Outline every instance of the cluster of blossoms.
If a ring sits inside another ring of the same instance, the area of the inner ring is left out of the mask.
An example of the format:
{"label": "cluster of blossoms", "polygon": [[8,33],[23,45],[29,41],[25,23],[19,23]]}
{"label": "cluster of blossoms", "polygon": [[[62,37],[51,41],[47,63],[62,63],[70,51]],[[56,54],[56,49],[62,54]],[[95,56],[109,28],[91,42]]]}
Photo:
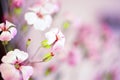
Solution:
{"label": "cluster of blossoms", "polygon": [[[5,56],[3,56],[1,60],[2,62],[0,66],[0,71],[2,76],[4,80],[29,80],[32,75],[34,71],[34,69],[32,65],[33,63],[37,63],[36,64],[41,62],[45,62],[49,60],[55,55],[55,51],[61,50],[64,46],[65,40],[65,38],[63,34],[59,29],[55,28],[45,34],[46,39],[41,42],[41,46],[46,49],[49,48],[50,48],[50,52],[49,53],[45,55],[43,59],[38,61],[32,61],[29,56],[29,53],[22,51],[18,49],[11,50],[7,52]],[[59,5],[54,3],[52,0],[48,0],[42,1],[42,0],[39,2],[40,3],[33,6],[34,7],[29,8],[29,12],[26,12],[24,17],[27,23],[27,24],[32,26],[37,30],[44,31],[45,29],[50,27],[52,23],[53,19],[53,14],[55,14],[59,9]],[[15,36],[17,34],[17,30],[14,24],[6,20],[6,22],[0,24],[0,41],[7,43],[2,45],[6,46],[8,42],[12,40]],[[13,5],[14,3],[15,7],[21,7],[23,2],[22,0],[13,0]],[[27,48],[30,44],[31,39],[28,39],[27,44],[26,42],[26,46]]]}

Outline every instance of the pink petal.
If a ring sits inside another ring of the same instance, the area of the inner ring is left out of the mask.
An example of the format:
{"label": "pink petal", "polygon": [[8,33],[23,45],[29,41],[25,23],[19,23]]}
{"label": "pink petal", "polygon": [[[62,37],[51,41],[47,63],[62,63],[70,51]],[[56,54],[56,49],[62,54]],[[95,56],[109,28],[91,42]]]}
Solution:
{"label": "pink petal", "polygon": [[16,26],[10,22],[6,20],[6,27],[9,28],[11,26]]}
{"label": "pink petal", "polygon": [[23,51],[18,50],[20,49],[16,49],[13,51],[8,52],[6,56],[3,56],[2,61],[2,62],[7,63],[12,63],[13,65],[16,61],[20,61],[18,62],[20,63],[24,61],[28,58],[28,54]]}
{"label": "pink petal", "polygon": [[0,36],[0,40],[3,41],[10,41],[12,37],[10,33],[10,32],[7,31],[3,31]]}
{"label": "pink petal", "polygon": [[64,48],[65,38],[64,38],[60,40],[59,40],[54,44],[52,49],[53,51],[60,50]]}
{"label": "pink petal", "polygon": [[28,80],[33,73],[33,68],[30,66],[21,66],[21,70],[23,78],[23,80]]}
{"label": "pink petal", "polygon": [[10,32],[12,36],[12,39],[17,33],[17,32],[16,28],[13,27],[9,29]]}
{"label": "pink petal", "polygon": [[1,64],[0,67],[0,71],[4,80],[21,80],[21,77],[19,71],[16,69],[15,68],[13,65],[7,64]]}
{"label": "pink petal", "polygon": [[4,57],[3,55],[2,62],[7,63],[14,64],[16,61],[16,57],[13,53],[15,52],[13,51],[9,51]]}
{"label": "pink petal", "polygon": [[4,27],[4,23],[1,23],[0,25],[0,29]]}

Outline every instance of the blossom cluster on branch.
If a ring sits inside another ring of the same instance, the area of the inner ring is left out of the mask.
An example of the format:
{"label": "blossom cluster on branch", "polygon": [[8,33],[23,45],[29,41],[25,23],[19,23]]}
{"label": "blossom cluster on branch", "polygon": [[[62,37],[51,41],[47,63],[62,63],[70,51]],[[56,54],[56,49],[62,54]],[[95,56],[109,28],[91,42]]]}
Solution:
{"label": "blossom cluster on branch", "polygon": [[[47,32],[46,33],[45,35],[46,39],[42,41],[41,40],[41,44],[40,48],[50,49],[48,53],[44,55],[45,56],[41,59],[43,60],[35,61],[33,59],[38,52],[37,50],[36,53],[34,53],[32,57],[29,57],[29,53],[27,51],[23,51],[19,49],[8,50],[6,47],[12,39],[16,36],[18,31],[17,30],[17,25],[14,25],[12,22],[12,19],[10,19],[11,21],[10,21],[6,19],[5,22],[1,23],[0,26],[0,40],[2,43],[5,49],[6,53],[6,55],[2,57],[1,61],[3,62],[0,65],[0,71],[2,76],[4,80],[27,80],[31,79],[31,75],[32,76],[34,72],[34,67],[31,65],[44,62],[51,60],[52,58],[55,54],[55,52],[61,50],[64,46],[65,41],[65,37],[61,31],[57,28],[53,28],[53,29]],[[33,6],[30,6],[28,10],[29,11],[24,14],[24,20],[26,21],[26,25],[31,26],[33,26],[35,30],[42,31],[50,27],[53,21],[53,15],[57,13],[59,9],[59,6],[57,2],[58,1],[54,2],[51,0],[40,0],[39,3],[33,4]],[[12,0],[10,4],[12,4],[13,10],[18,10],[16,11],[20,12],[19,17],[21,13],[21,8],[24,1],[22,0]],[[28,48],[29,47],[31,43],[31,39],[28,39],[26,43],[26,48]],[[14,14],[18,15],[17,12]]]}

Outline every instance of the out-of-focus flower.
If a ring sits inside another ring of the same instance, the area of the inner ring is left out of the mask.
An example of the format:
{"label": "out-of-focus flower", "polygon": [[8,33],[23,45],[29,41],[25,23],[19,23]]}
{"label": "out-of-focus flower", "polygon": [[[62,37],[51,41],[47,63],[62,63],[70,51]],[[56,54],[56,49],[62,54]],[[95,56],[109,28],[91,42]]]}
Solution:
{"label": "out-of-focus flower", "polygon": [[55,71],[56,71],[57,67],[56,65],[51,65],[46,69],[45,74],[47,76]]}
{"label": "out-of-focus flower", "polygon": [[23,3],[23,0],[13,0],[13,6],[17,7],[21,7]]}
{"label": "out-of-focus flower", "polygon": [[0,71],[4,80],[28,80],[30,76],[31,76],[33,72],[33,68],[30,66],[25,65],[24,62],[28,57],[28,54],[24,52],[17,49],[13,50],[15,51],[11,51],[6,54],[8,55],[3,56],[2,61],[3,62],[0,66]]}
{"label": "out-of-focus flower", "polygon": [[7,23],[1,23],[0,26],[0,40],[3,41],[10,41],[13,37],[14,39],[15,34],[16,36],[17,31],[15,27],[14,28],[15,25],[8,21],[5,22]]}
{"label": "out-of-focus flower", "polygon": [[68,55],[67,60],[70,65],[73,66],[77,65],[80,61],[81,60],[81,56],[80,53],[76,47],[74,48],[72,48]]}
{"label": "out-of-focus flower", "polygon": [[53,1],[49,0],[43,5],[46,10],[51,14],[53,14],[57,13],[60,9],[60,3],[57,1]]}
{"label": "out-of-focus flower", "polygon": [[53,29],[45,34],[46,37],[48,41],[48,44],[52,45],[52,50],[58,50],[64,47],[65,39],[65,38],[61,31],[60,31],[56,28],[54,29]]}
{"label": "out-of-focus flower", "polygon": [[32,8],[30,8],[30,11],[25,14],[25,19],[29,25],[33,25],[35,29],[42,30],[42,31],[45,30],[45,29],[50,27],[52,22],[52,18],[48,11],[43,7],[38,5]]}

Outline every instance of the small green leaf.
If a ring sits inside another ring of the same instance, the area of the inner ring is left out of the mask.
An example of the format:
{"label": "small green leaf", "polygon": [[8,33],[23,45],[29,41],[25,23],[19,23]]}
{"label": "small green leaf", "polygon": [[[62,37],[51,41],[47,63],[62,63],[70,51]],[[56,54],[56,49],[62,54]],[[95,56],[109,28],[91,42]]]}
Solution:
{"label": "small green leaf", "polygon": [[42,47],[47,48],[48,49],[52,47],[50,46],[52,45],[48,44],[48,40],[43,40],[41,43]]}
{"label": "small green leaf", "polygon": [[45,75],[48,76],[51,72],[52,71],[48,68],[45,72]]}
{"label": "small green leaf", "polygon": [[54,55],[53,54],[52,52],[50,53],[45,54],[42,61],[45,62],[50,61]]}
{"label": "small green leaf", "polygon": [[70,22],[69,21],[65,21],[63,24],[63,28],[66,29],[68,29],[70,26]]}
{"label": "small green leaf", "polygon": [[25,30],[26,32],[28,28],[26,24],[25,24],[21,27],[21,31],[25,32]]}
{"label": "small green leaf", "polygon": [[28,39],[26,43],[26,47],[28,47],[31,43],[31,39]]}
{"label": "small green leaf", "polygon": [[15,8],[14,11],[15,14],[20,15],[22,11],[22,9],[20,8]]}

